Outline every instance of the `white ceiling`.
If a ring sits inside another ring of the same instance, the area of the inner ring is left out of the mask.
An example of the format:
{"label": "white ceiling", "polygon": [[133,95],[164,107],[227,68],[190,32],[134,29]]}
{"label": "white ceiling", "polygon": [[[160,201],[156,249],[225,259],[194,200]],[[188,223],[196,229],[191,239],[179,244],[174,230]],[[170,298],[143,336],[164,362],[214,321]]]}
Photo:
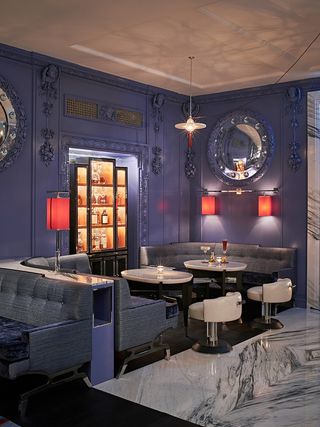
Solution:
{"label": "white ceiling", "polygon": [[[49,55],[108,73],[189,95],[189,56],[194,55],[192,95],[204,94],[275,83],[304,51],[320,30],[320,0],[312,0],[129,0],[17,0],[13,2],[5,1],[1,2],[0,42],[9,45]],[[287,81],[320,76],[320,36],[309,50],[281,81]]]}

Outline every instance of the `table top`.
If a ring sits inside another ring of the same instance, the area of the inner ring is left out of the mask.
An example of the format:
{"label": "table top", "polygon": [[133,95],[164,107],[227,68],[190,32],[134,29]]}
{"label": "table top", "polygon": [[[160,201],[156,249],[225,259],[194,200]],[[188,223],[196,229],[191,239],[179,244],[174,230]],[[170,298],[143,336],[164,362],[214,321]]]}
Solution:
{"label": "table top", "polygon": [[190,273],[184,272],[168,269],[166,269],[161,273],[158,272],[156,267],[154,268],[146,268],[125,270],[121,272],[122,277],[126,278],[128,280],[136,281],[145,283],[156,284],[174,284],[185,283],[191,281],[194,276]]}
{"label": "table top", "polygon": [[38,268],[25,266],[21,264],[22,259],[4,259],[0,261],[0,268],[10,269],[14,270],[30,272],[42,275],[48,278],[56,280],[65,280],[75,282],[73,283],[87,284],[91,285],[94,289],[107,286],[108,285],[112,285],[113,281],[112,277],[100,276],[91,274],[81,273],[69,273],[61,272],[55,273],[54,271]]}
{"label": "table top", "polygon": [[186,268],[198,270],[213,271],[241,271],[246,269],[247,265],[247,264],[239,262],[235,262],[231,261],[224,263],[219,264],[215,262],[216,263],[211,263],[203,261],[204,260],[193,260],[185,261],[184,264]]}

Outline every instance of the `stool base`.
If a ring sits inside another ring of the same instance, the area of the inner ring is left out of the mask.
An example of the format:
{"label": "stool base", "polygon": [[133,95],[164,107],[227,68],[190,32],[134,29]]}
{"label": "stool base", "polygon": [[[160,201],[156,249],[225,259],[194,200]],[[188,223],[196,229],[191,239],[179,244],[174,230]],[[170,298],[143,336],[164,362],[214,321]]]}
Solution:
{"label": "stool base", "polygon": [[202,340],[200,341],[195,343],[192,347],[193,350],[202,353],[216,354],[229,352],[232,350],[232,346],[227,342],[220,339],[216,345],[211,344],[207,341],[206,340]]}
{"label": "stool base", "polygon": [[276,329],[280,329],[284,327],[284,326],[279,320],[274,318],[270,318],[269,321],[265,321],[267,320],[263,317],[259,317],[261,318],[255,318],[251,324],[249,325],[253,328],[256,328],[265,330]]}

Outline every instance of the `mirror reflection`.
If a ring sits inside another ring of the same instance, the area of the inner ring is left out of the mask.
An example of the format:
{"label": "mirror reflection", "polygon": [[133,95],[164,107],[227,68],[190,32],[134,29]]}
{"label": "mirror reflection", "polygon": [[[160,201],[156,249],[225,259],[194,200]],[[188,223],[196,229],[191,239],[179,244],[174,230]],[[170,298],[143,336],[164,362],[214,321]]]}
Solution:
{"label": "mirror reflection", "polygon": [[243,112],[235,112],[222,119],[213,130],[208,143],[208,159],[210,167],[214,174],[222,181],[228,184],[234,184],[239,185],[254,181],[260,178],[264,173],[267,168],[273,152],[273,135],[271,129],[260,119],[256,117],[253,113]]}

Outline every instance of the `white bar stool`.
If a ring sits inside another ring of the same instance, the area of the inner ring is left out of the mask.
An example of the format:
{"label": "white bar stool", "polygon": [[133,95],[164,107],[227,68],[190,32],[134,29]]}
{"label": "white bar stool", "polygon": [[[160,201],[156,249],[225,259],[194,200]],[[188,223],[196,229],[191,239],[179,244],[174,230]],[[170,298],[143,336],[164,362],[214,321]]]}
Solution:
{"label": "white bar stool", "polygon": [[254,287],[248,289],[247,294],[248,299],[256,301],[262,302],[262,316],[253,320],[252,327],[264,329],[281,329],[284,325],[277,319],[271,317],[271,311],[272,303],[282,303],[290,301],[292,297],[292,284],[291,280],[287,278],[279,279],[276,282],[263,284],[262,286],[258,286]]}
{"label": "white bar stool", "polygon": [[240,292],[230,292],[225,296],[213,299],[206,299],[201,302],[197,302],[189,306],[189,318],[203,321],[207,323],[207,338],[205,342],[199,341],[192,346],[192,350],[204,353],[225,353],[232,350],[232,346],[225,341],[219,340],[217,330],[218,322],[226,322],[236,320],[240,318],[242,313],[242,298]]}

